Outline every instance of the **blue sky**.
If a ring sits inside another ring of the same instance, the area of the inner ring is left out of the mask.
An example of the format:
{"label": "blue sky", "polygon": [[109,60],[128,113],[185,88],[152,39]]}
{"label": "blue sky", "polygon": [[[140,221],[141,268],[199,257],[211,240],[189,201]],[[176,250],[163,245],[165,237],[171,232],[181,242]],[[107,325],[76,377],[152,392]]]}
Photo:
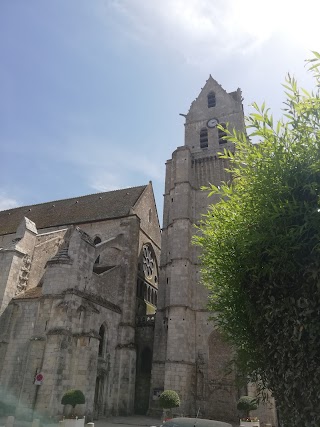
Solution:
{"label": "blue sky", "polygon": [[76,196],[153,182],[161,220],[165,162],[177,146],[183,145],[183,119],[178,113],[186,113],[210,74],[228,91],[242,88],[245,112],[250,113],[250,103],[266,101],[278,116],[283,98],[281,84],[287,71],[295,74],[302,86],[311,87],[303,62],[313,50],[320,50],[319,7],[317,0],[305,0],[303,4],[293,1],[223,0],[31,0],[0,0],[0,150],[1,158],[0,209]]}

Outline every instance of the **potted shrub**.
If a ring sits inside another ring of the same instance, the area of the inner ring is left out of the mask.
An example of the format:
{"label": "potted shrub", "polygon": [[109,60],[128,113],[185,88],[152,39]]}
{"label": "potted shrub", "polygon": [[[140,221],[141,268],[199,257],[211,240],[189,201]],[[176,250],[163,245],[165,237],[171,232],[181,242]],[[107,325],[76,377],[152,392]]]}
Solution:
{"label": "potted shrub", "polygon": [[258,408],[258,404],[256,399],[252,397],[248,396],[241,396],[237,404],[237,409],[242,412],[242,416],[240,420],[240,426],[247,427],[260,427],[259,419],[256,417],[251,417],[250,415],[250,411],[255,410]]}
{"label": "potted shrub", "polygon": [[175,391],[171,390],[164,390],[166,391],[162,392],[159,398],[159,404],[160,406],[163,410],[163,420],[165,421],[172,418],[173,417],[172,413],[172,409],[180,406],[180,399],[178,395]]}
{"label": "potted shrub", "polygon": [[74,411],[77,404],[84,404],[85,402],[85,397],[82,391],[74,389],[69,389],[63,396],[61,400],[61,404],[66,405],[70,405],[72,406],[72,410],[71,415],[67,417],[63,420],[64,424],[64,427],[84,427],[84,418],[79,418],[76,416]]}

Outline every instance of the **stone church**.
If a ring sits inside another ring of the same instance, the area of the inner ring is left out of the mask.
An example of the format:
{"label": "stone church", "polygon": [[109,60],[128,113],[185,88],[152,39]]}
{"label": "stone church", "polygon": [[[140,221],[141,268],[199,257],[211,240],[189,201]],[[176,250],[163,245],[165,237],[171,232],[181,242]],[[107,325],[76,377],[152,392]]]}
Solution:
{"label": "stone church", "polygon": [[61,398],[66,389],[80,388],[86,396],[85,413],[88,419],[111,414],[126,414],[147,410],[152,356],[154,316],[158,290],[158,262],[160,250],[160,229],[151,182],[148,185],[8,210],[0,213],[1,246],[0,257],[0,301],[1,305],[0,330],[0,400],[8,407],[14,407],[17,417],[29,420],[34,412],[49,419],[62,413]]}
{"label": "stone church", "polygon": [[[30,419],[34,413],[53,418],[62,414],[61,396],[70,388],[80,388],[86,396],[86,402],[81,410],[90,418],[137,413],[159,414],[158,396],[165,388],[177,391],[181,399],[179,412],[187,416],[194,416],[198,413],[205,418],[234,421],[238,418],[236,403],[240,393],[235,384],[235,374],[225,369],[232,356],[231,349],[221,339],[206,307],[207,291],[200,283],[199,248],[192,245],[191,240],[195,227],[210,203],[216,202],[200,187],[229,180],[226,161],[219,158],[218,153],[225,148],[233,150],[232,144],[224,140],[224,132],[216,127],[219,123],[243,132],[244,122],[241,90],[227,93],[211,76],[185,116],[185,144],[176,149],[166,165],[163,226],[161,233],[151,184],[120,190],[12,209],[0,213],[0,399],[7,408],[13,407],[18,416]],[[276,425],[274,405],[260,406],[260,420]]]}

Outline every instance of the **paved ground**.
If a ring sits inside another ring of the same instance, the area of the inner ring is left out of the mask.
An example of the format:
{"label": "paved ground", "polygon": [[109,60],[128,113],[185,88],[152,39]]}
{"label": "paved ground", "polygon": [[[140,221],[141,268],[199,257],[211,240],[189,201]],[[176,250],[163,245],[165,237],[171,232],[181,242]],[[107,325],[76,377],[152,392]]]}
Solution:
{"label": "paved ground", "polygon": [[[144,416],[134,415],[135,416],[121,417],[112,417],[104,419],[96,420],[94,422],[94,427],[130,427],[134,426],[141,427],[159,427],[161,423],[161,419],[152,418]],[[14,427],[31,427],[31,423],[18,421],[14,425]],[[5,419],[0,417],[0,427],[5,426]],[[59,426],[55,424],[51,424],[50,427],[54,427]],[[238,424],[233,427],[239,427]]]}
{"label": "paved ground", "polygon": [[[112,417],[104,419],[96,420],[94,422],[95,427],[130,427],[135,426],[142,427],[146,426],[149,427],[153,426],[157,427],[161,425],[161,420],[144,416],[134,415],[136,416],[122,417]],[[32,423],[20,421],[16,421],[13,427],[30,427]],[[5,426],[6,419],[0,417],[0,427]],[[53,424],[50,426],[54,427],[57,425]]]}
{"label": "paved ground", "polygon": [[104,419],[97,420],[94,422],[96,427],[124,427],[137,426],[141,427],[146,426],[150,427],[151,426],[160,426],[162,420],[144,416],[134,415],[135,416],[123,417],[113,417]]}

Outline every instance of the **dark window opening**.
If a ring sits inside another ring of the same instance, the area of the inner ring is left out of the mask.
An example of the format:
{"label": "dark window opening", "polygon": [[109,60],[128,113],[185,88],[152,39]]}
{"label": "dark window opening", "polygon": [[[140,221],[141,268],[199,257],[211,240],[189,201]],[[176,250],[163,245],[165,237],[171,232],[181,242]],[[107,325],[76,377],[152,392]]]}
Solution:
{"label": "dark window opening", "polygon": [[204,148],[208,147],[208,130],[206,128],[202,128],[200,132],[200,148]]}
{"label": "dark window opening", "polygon": [[[101,238],[97,236],[98,237],[95,237],[94,241],[94,245],[96,245],[100,243],[101,243]],[[99,264],[100,260],[100,254],[95,261],[95,264]]]}
{"label": "dark window opening", "polygon": [[214,92],[212,91],[210,92],[209,93],[207,97],[208,103],[208,108],[215,107],[216,105],[216,97]]}
{"label": "dark window opening", "polygon": [[100,336],[99,346],[98,355],[101,356],[103,355],[103,351],[105,338],[105,328],[102,324],[99,330],[99,338]]}
{"label": "dark window opening", "polygon": [[[222,144],[228,142],[224,139],[223,139],[227,134],[224,130],[218,129],[218,132],[219,144]],[[225,123],[221,123],[221,126],[224,128],[226,128],[226,124]]]}

